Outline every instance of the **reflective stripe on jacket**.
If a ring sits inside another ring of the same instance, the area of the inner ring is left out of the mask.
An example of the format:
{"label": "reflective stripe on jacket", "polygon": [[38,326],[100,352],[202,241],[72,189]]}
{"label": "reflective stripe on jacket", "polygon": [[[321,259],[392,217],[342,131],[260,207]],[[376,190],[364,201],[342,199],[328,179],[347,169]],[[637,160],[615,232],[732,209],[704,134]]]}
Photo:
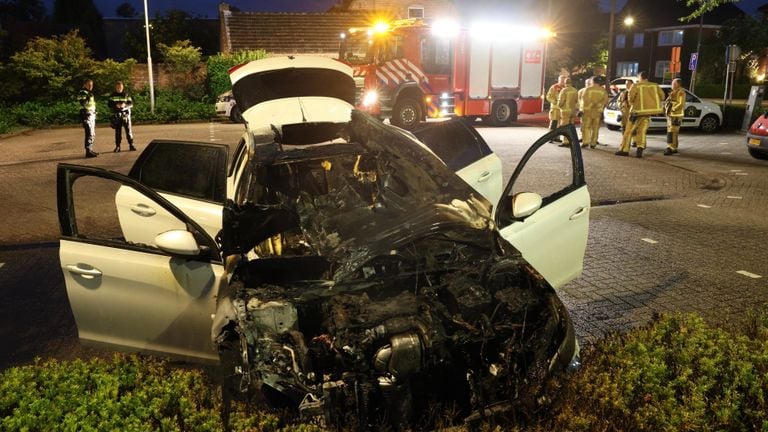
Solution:
{"label": "reflective stripe on jacket", "polygon": [[608,102],[608,96],[606,90],[601,86],[590,86],[584,91],[583,102],[583,106],[582,110],[586,113],[600,113]]}
{"label": "reflective stripe on jacket", "polygon": [[81,89],[77,97],[78,101],[84,110],[88,111],[96,111],[96,106],[95,99],[93,93],[85,89]]}
{"label": "reflective stripe on jacket", "polygon": [[683,117],[684,115],[685,102],[686,98],[685,92],[681,87],[675,90],[671,90],[665,102],[669,104],[670,108],[668,109],[667,116],[672,117]]}
{"label": "reflective stripe on jacket", "polygon": [[560,92],[558,99],[558,105],[562,112],[566,112],[571,116],[576,109],[578,101],[578,92],[573,86],[567,85]]}
{"label": "reflective stripe on jacket", "polygon": [[665,96],[658,84],[646,81],[641,81],[635,83],[629,91],[629,99],[631,111],[639,115],[657,115],[663,113],[662,101],[664,100]]}

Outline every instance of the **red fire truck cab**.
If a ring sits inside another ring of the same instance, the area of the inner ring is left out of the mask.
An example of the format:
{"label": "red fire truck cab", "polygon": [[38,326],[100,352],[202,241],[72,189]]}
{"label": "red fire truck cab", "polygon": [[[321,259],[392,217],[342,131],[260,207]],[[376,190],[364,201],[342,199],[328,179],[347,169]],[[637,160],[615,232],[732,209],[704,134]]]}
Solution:
{"label": "red fire truck cab", "polygon": [[494,125],[505,125],[517,119],[518,113],[535,113],[543,110],[544,70],[548,31],[536,28],[487,25],[465,30],[447,22],[429,24],[421,20],[400,20],[390,25],[380,23],[371,27],[351,29],[341,35],[339,58],[353,67],[357,91],[357,107],[382,118],[389,118],[392,124],[409,129],[428,117],[442,117],[455,116],[478,117]]}

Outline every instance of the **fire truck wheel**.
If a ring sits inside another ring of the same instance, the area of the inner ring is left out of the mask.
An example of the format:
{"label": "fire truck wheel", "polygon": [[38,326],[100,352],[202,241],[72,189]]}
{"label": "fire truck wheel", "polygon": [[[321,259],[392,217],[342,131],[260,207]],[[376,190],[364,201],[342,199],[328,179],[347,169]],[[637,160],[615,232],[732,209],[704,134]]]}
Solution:
{"label": "fire truck wheel", "polygon": [[495,126],[504,126],[509,124],[515,119],[516,107],[511,101],[497,101],[493,104],[489,119],[491,124]]}
{"label": "fire truck wheel", "polygon": [[415,99],[405,98],[398,101],[393,108],[391,123],[394,125],[408,130],[413,128],[420,122],[422,117],[421,106]]}

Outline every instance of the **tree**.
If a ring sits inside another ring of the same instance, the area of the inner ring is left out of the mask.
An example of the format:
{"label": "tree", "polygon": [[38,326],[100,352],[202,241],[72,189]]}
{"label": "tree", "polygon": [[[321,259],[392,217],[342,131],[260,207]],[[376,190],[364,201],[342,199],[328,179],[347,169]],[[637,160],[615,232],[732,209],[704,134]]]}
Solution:
{"label": "tree", "polygon": [[0,2],[0,20],[4,21],[9,18],[12,18],[19,21],[37,22],[42,21],[46,14],[46,10],[41,0],[5,0]]}
{"label": "tree", "polygon": [[104,58],[106,55],[106,42],[103,25],[103,18],[94,4],[92,0],[55,0],[53,11],[53,17],[55,22],[67,26],[71,29],[78,29],[83,38],[87,40],[88,44],[93,50],[98,58]]}
{"label": "tree", "polygon": [[719,6],[728,3],[735,3],[739,0],[686,0],[686,6],[690,7],[694,7],[695,9],[690,15],[681,18],[681,21],[690,21],[696,18],[698,18],[702,15],[713,10]]}
{"label": "tree", "polygon": [[9,67],[17,78],[19,88],[24,88],[24,98],[42,101],[52,101],[64,99],[71,99],[74,91],[79,88],[85,78],[90,77],[94,69],[95,63],[92,57],[92,51],[87,46],[84,39],[75,30],[63,35],[50,38],[37,37],[29,41],[24,49],[14,54],[11,58]]}
{"label": "tree", "polygon": [[138,14],[136,10],[133,5],[127,2],[124,2],[117,7],[115,12],[118,17],[127,18],[132,18],[137,16]]}

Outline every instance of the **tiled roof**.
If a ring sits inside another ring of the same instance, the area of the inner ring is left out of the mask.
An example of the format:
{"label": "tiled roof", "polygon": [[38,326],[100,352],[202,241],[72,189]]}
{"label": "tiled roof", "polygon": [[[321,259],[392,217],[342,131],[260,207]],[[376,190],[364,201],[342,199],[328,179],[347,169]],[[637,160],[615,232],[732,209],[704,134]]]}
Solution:
{"label": "tiled roof", "polygon": [[222,43],[229,46],[222,46],[222,51],[232,52],[253,49],[264,49],[270,53],[291,54],[314,54],[323,53],[328,54],[338,52],[340,33],[352,27],[367,25],[364,14],[348,13],[265,13],[233,11],[221,14],[223,25]]}

